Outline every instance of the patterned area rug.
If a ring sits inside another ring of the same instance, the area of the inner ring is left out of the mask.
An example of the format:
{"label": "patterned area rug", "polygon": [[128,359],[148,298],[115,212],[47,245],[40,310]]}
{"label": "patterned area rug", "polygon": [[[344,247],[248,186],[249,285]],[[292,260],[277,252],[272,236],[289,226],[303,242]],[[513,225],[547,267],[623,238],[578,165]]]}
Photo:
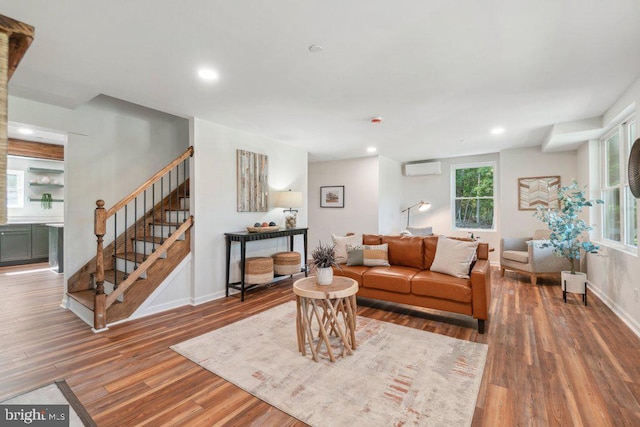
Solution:
{"label": "patterned area rug", "polygon": [[[50,426],[57,425],[64,425],[72,427],[94,427],[96,424],[68,385],[65,380],[59,380],[54,383],[45,386],[19,395],[0,402],[1,411],[0,412],[0,426],[9,425],[46,425]],[[28,414],[32,412],[35,407],[35,411],[47,415],[52,414],[58,422],[55,422],[50,419],[47,421],[42,421],[40,417],[36,417],[30,421],[18,421],[16,417],[9,417],[14,419],[6,420],[10,412],[23,412]],[[62,420],[53,410],[49,410],[49,405],[68,405],[68,419],[65,415]]]}
{"label": "patterned area rug", "polygon": [[340,356],[341,351],[334,351],[338,355],[335,364],[329,361],[326,352],[318,363],[314,362],[309,353],[304,358],[297,350],[295,319],[295,303],[290,302],[171,347],[175,351],[268,403],[312,426],[396,426],[403,425],[462,426],[471,424],[486,359],[487,345],[452,338],[363,317],[357,317],[356,341],[358,346],[353,355]]}

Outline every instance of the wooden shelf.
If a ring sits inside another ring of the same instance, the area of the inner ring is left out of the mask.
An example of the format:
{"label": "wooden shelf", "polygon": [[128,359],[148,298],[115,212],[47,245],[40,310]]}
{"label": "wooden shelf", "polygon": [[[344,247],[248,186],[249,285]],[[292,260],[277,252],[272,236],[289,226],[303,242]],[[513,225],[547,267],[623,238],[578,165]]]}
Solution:
{"label": "wooden shelf", "polygon": [[65,186],[62,184],[48,184],[34,183],[30,183],[29,186],[34,187],[48,187],[61,188]]}
{"label": "wooden shelf", "polygon": [[29,172],[40,173],[59,174],[63,174],[65,170],[50,169],[46,168],[30,167],[28,169]]}

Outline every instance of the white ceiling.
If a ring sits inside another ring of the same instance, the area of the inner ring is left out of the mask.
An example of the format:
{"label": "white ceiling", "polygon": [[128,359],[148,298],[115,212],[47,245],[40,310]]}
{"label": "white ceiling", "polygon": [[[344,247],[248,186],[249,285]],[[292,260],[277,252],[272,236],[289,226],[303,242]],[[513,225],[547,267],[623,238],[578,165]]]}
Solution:
{"label": "white ceiling", "polygon": [[[364,156],[368,145],[378,146],[378,154],[401,161],[495,152],[505,148],[540,145],[547,141],[553,125],[599,117],[640,75],[640,0],[452,0],[446,1],[390,0],[181,0],[91,1],[81,0],[0,0],[0,13],[35,26],[36,37],[9,85],[12,95],[73,108],[101,93],[183,117],[196,117],[256,133],[309,150],[311,161]],[[205,84],[196,77],[198,67],[214,67],[221,76],[216,84]],[[575,148],[575,140],[563,134],[553,148]],[[490,135],[490,129],[499,125],[507,130],[500,136]],[[322,53],[309,53],[311,43],[325,47]],[[382,124],[370,124],[371,116],[383,116]]]}

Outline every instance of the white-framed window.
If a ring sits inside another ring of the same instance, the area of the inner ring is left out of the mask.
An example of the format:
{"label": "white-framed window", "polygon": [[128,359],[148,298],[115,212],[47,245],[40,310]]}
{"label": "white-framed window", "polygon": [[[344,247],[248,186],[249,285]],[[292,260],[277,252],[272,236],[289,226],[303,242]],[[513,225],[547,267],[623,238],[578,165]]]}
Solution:
{"label": "white-framed window", "polygon": [[24,171],[20,170],[7,170],[7,208],[24,208]]}
{"label": "white-framed window", "polygon": [[453,165],[451,171],[452,205],[453,229],[464,230],[495,230],[496,206],[495,200],[496,188],[496,162],[483,162],[480,163]]}
{"label": "white-framed window", "polygon": [[602,206],[602,239],[606,242],[620,245],[632,249],[637,248],[637,203],[629,188],[627,172],[628,160],[631,147],[637,136],[635,116],[630,116],[612,129],[600,140],[601,164],[601,197],[604,202]]}

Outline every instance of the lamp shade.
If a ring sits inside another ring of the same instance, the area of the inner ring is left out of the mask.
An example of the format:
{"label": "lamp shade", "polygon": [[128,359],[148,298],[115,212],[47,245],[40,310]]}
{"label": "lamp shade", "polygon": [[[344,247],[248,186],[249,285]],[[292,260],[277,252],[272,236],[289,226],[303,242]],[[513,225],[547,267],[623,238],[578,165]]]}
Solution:
{"label": "lamp shade", "polygon": [[419,204],[418,209],[419,211],[423,212],[428,210],[431,208],[431,204],[429,202],[425,202],[423,201]]}
{"label": "lamp shade", "polygon": [[292,208],[303,207],[302,200],[302,192],[295,192],[290,190],[286,191],[279,192],[278,197],[278,205],[281,207]]}

